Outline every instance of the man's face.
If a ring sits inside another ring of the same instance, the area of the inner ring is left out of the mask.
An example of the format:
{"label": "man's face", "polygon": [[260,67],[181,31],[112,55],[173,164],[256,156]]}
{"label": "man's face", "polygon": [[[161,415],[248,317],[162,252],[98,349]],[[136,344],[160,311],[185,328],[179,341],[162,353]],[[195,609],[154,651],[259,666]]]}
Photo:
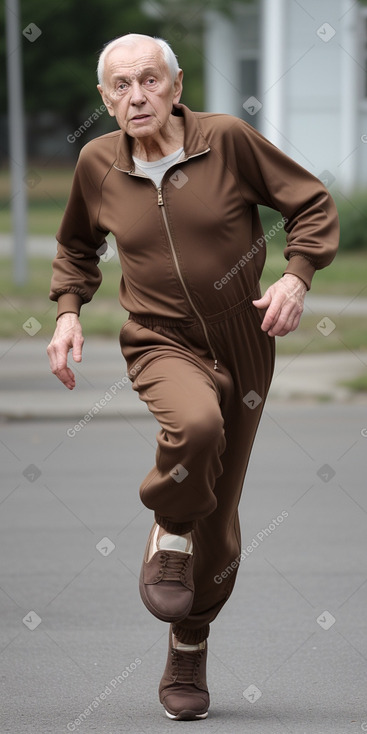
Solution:
{"label": "man's face", "polygon": [[174,103],[179,101],[182,89],[182,70],[174,82],[164,59],[162,51],[154,41],[144,39],[133,45],[125,46],[121,45],[111,51],[106,57],[103,86],[97,85],[111,116],[115,116],[120,128],[134,138],[141,138],[154,136],[168,121]]}

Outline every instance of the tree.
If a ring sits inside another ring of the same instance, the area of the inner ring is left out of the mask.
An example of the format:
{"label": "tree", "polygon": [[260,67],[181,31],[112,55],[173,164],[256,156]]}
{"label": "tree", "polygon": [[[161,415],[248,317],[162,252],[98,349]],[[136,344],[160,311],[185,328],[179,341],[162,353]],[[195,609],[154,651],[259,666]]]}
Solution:
{"label": "tree", "polygon": [[28,112],[35,113],[42,109],[51,110],[58,113],[74,130],[80,123],[80,115],[91,111],[101,101],[96,88],[96,67],[99,53],[105,43],[115,37],[133,29],[142,33],[156,33],[158,29],[157,24],[142,13],[138,5],[126,0],[90,0],[86,3],[76,0],[61,0],[55,3],[46,3],[42,0],[22,0],[22,27],[26,27],[30,23],[34,23],[43,31],[35,43],[24,42],[24,73],[26,108]]}
{"label": "tree", "polygon": [[[87,4],[79,0],[54,0],[48,3],[43,0],[21,0],[21,28],[26,29],[32,23],[41,31],[34,42],[28,34],[22,35],[25,102],[25,110],[29,118],[38,120],[40,112],[50,112],[71,131],[76,130],[102,102],[96,88],[96,68],[98,56],[105,43],[120,35],[130,32],[134,32],[163,37],[171,44],[185,72],[183,101],[194,109],[203,109],[203,65],[202,42],[203,19],[206,9],[218,9],[228,12],[228,4],[223,0],[184,0],[144,0],[134,3],[128,0],[89,0]],[[106,114],[93,128],[93,135],[115,127],[115,123]],[[4,7],[0,11],[0,59],[5,62],[5,50]],[[2,86],[0,90],[1,109],[7,109],[6,89]],[[82,136],[84,145],[87,136]]]}

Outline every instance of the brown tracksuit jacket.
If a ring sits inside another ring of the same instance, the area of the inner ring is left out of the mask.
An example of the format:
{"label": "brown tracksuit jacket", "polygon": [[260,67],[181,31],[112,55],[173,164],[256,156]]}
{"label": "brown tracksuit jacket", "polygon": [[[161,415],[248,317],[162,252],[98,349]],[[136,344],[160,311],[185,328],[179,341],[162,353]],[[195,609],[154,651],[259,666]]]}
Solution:
{"label": "brown tracksuit jacket", "polygon": [[333,200],[321,182],[282,153],[247,123],[229,115],[193,112],[181,104],[175,106],[173,113],[183,115],[185,125],[184,158],[167,172],[158,190],[149,178],[134,173],[129,137],[120,130],[97,138],[83,148],[76,168],[71,194],[61,226],[57,234],[58,252],[54,262],[50,298],[58,301],[58,315],[67,311],[79,313],[82,304],[90,301],[102,279],[98,264],[107,233],[114,233],[122,268],[120,300],[126,310],[138,316],[152,315],[185,321],[195,314],[205,328],[206,318],[212,321],[237,308],[256,291],[265,260],[265,246],[258,246],[263,234],[257,208],[259,203],[280,211],[286,221],[287,244],[284,253],[289,261],[286,270],[302,278],[309,289],[314,271],[329,264],[335,255],[338,239],[338,218]]}

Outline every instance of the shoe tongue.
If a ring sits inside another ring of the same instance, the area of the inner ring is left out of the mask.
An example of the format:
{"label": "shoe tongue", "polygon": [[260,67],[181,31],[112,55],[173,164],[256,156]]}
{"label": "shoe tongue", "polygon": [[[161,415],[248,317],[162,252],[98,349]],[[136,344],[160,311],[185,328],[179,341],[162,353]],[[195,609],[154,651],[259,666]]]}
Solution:
{"label": "shoe tongue", "polygon": [[164,550],[187,552],[187,539],[182,536],[170,534],[163,534],[159,539],[158,543],[159,549]]}

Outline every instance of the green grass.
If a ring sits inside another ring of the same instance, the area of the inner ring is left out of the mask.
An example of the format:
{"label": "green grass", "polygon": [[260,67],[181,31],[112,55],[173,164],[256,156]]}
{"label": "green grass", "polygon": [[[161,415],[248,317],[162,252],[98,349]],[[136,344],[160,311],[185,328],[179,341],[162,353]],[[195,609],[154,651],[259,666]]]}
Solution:
{"label": "green grass", "polygon": [[[25,184],[28,201],[28,230],[30,235],[47,235],[54,236],[59,226],[67,200],[74,170],[70,167],[55,169],[44,168],[36,163],[28,167],[27,174],[34,173],[35,186],[30,187]],[[11,211],[10,207],[11,191],[9,173],[5,169],[0,172],[0,233],[10,233],[12,229]]]}
{"label": "green grass", "polygon": [[333,263],[328,267],[316,273],[313,281],[312,290],[313,293],[321,293],[325,295],[349,295],[363,298],[367,298],[367,259],[365,253],[341,253],[337,255]]}
{"label": "green grass", "polygon": [[[312,282],[311,293],[321,295],[367,297],[367,257],[362,253],[343,253],[339,252],[330,266],[316,272]],[[273,247],[269,244],[267,252],[267,257],[261,281],[263,290],[280,277],[287,264],[284,258],[281,246],[277,245]]]}
{"label": "green grass", "polygon": [[279,354],[296,354],[303,351],[308,354],[341,351],[348,349],[352,351],[367,351],[367,341],[366,318],[363,316],[357,316],[350,317],[333,315],[329,318],[335,323],[335,328],[333,332],[326,337],[320,331],[317,327],[325,314],[313,314],[315,315],[303,314],[299,327],[293,332],[284,337],[277,338],[277,350]]}
{"label": "green grass", "polygon": [[351,390],[356,393],[367,393],[367,372],[361,376],[349,381],[342,381],[340,384],[343,386],[347,387]]}
{"label": "green grass", "polygon": [[[9,258],[0,258],[0,337],[19,337],[24,336],[23,324],[31,317],[35,318],[42,326],[38,334],[47,338],[52,334],[55,327],[56,303],[50,301],[48,297],[51,275],[51,261],[44,258],[32,258],[29,263],[29,280],[25,286],[15,286],[12,282],[12,264]],[[103,275],[102,283],[94,299],[82,309],[83,330],[86,336],[90,335],[109,336],[117,337],[121,324],[126,320],[127,314],[118,302],[118,295],[120,275],[120,269],[118,265],[110,262],[102,263]]]}
{"label": "green grass", "polygon": [[[51,202],[47,204],[35,202],[29,207],[27,219],[27,228],[30,235],[50,236],[54,237],[60,223],[65,206],[65,201],[60,199],[58,204]],[[11,216],[9,208],[0,205],[0,232],[8,234],[12,231]]]}

